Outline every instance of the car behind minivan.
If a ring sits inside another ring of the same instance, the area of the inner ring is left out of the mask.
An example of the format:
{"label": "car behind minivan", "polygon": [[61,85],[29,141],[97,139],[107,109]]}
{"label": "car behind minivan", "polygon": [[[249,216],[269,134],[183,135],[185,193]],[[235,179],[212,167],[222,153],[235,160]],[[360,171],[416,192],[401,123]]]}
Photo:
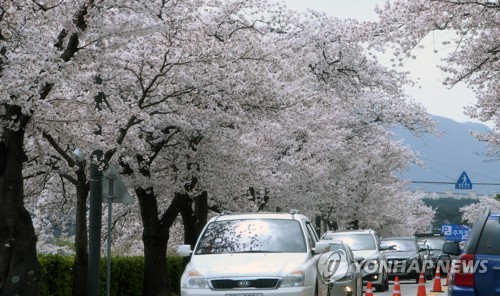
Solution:
{"label": "car behind minivan", "polygon": [[376,231],[369,229],[365,230],[328,231],[320,237],[325,240],[341,240],[348,244],[356,257],[360,259],[361,263],[361,268],[364,284],[371,282],[377,291],[387,291],[389,288],[389,278],[385,266],[387,266],[386,256],[383,251],[388,249],[381,246],[379,236]]}

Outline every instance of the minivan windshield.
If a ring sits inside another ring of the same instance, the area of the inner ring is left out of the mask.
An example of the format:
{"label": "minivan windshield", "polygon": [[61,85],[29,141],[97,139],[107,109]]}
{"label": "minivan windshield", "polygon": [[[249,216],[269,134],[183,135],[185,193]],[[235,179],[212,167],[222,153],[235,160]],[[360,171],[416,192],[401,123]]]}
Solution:
{"label": "minivan windshield", "polygon": [[254,252],[265,253],[269,252],[276,253],[285,253],[306,252],[306,244],[300,222],[293,220],[269,219],[245,219],[241,220],[233,220],[215,221],[209,224],[202,235],[195,251],[195,254],[217,254],[240,253],[250,253]]}

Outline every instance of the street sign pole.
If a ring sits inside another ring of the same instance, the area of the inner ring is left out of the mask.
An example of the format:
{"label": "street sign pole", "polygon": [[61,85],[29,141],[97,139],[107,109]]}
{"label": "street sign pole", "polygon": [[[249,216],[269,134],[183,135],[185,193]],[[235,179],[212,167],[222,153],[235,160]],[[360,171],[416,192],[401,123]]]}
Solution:
{"label": "street sign pole", "polygon": [[106,196],[108,209],[107,234],[107,258],[106,281],[106,296],[110,295],[111,267],[111,257],[112,235],[112,203],[122,203],[126,204],[132,202],[131,198],[116,168],[111,164],[109,164],[107,170],[104,172],[102,180],[102,194]]}

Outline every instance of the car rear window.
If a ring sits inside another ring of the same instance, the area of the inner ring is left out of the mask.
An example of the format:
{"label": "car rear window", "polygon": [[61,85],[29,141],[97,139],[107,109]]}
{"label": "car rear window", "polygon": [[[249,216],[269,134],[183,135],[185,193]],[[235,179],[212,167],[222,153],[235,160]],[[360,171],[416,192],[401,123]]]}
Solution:
{"label": "car rear window", "polygon": [[209,224],[200,239],[195,254],[217,254],[240,253],[269,252],[277,253],[294,252],[307,252],[306,244],[300,222],[293,220],[267,219],[244,219],[242,220],[235,220],[215,221]]}
{"label": "car rear window", "polygon": [[500,222],[497,217],[491,218],[486,222],[479,240],[476,252],[477,254],[500,255]]}
{"label": "car rear window", "polygon": [[381,240],[381,245],[384,246],[393,247],[395,251],[418,251],[418,246],[416,242],[417,241],[409,240]]}
{"label": "car rear window", "polygon": [[370,234],[351,234],[335,233],[331,233],[324,237],[324,239],[329,239],[342,240],[354,251],[369,250],[373,250],[377,249],[374,237]]}
{"label": "car rear window", "polygon": [[442,238],[428,238],[423,240],[425,244],[429,249],[436,250],[442,250],[443,245],[445,242],[446,241]]}

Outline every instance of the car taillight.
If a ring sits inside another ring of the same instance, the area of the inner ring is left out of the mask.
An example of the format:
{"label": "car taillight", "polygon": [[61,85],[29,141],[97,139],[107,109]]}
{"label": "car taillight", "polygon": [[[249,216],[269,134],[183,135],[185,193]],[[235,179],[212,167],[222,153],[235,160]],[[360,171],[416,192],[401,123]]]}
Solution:
{"label": "car taillight", "polygon": [[474,268],[475,270],[474,261],[474,254],[461,254],[457,260],[454,260],[453,271],[454,284],[458,286],[462,286],[473,287],[474,285]]}

